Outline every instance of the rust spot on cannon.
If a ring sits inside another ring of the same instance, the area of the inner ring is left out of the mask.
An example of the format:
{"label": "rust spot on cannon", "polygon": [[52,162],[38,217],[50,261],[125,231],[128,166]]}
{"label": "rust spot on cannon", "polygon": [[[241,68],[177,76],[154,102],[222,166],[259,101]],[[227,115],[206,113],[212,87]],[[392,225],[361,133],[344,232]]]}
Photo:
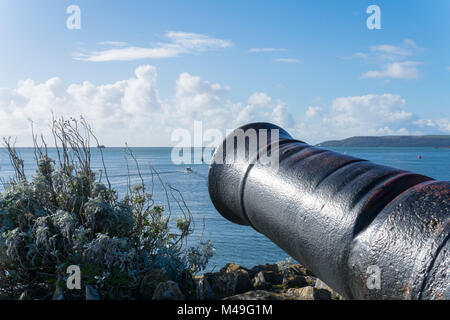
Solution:
{"label": "rust spot on cannon", "polygon": [[432,218],[427,225],[429,229],[433,232],[435,232],[442,227],[442,222],[440,221],[436,218]]}
{"label": "rust spot on cannon", "polygon": [[407,283],[403,286],[402,290],[404,297],[406,300],[410,300],[411,298],[411,287],[409,283]]}

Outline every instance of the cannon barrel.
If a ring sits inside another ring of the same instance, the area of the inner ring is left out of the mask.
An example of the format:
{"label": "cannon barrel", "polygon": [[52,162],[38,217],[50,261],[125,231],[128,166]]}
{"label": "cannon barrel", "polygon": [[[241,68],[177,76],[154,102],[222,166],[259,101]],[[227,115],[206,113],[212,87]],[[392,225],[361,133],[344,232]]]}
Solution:
{"label": "cannon barrel", "polygon": [[[448,267],[450,260],[449,232],[450,228],[450,183],[414,173],[373,163],[369,161],[309,145],[293,138],[284,129],[269,123],[253,123],[237,129],[228,136],[215,152],[209,168],[208,185],[211,199],[219,213],[232,222],[253,227],[257,231],[265,235],[291,256],[310,270],[318,277],[347,299],[450,299]],[[278,163],[259,161],[270,158]]]}

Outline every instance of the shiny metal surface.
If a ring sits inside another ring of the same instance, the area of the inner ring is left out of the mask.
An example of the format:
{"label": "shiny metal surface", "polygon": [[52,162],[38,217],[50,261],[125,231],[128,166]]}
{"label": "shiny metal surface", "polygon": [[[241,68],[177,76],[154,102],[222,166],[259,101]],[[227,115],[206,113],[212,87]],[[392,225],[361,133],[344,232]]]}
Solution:
{"label": "shiny metal surface", "polygon": [[[429,177],[386,166],[312,146],[291,137],[285,130],[268,123],[253,123],[237,129],[235,133],[230,134],[217,149],[210,166],[208,181],[211,199],[218,211],[226,218],[235,223],[251,226],[259,232],[265,235],[343,296],[350,299],[450,299],[448,270],[450,255],[448,240],[450,232],[450,182],[436,181]],[[256,149],[250,148],[248,143],[244,143],[245,152],[238,152],[231,148],[243,131],[253,130],[257,131],[279,129],[279,140],[258,138]],[[268,152],[272,155],[278,155],[279,163],[276,168],[259,163],[258,159]],[[379,269],[379,288],[369,284],[373,279],[373,268]],[[227,161],[231,151],[235,154],[234,161]]]}

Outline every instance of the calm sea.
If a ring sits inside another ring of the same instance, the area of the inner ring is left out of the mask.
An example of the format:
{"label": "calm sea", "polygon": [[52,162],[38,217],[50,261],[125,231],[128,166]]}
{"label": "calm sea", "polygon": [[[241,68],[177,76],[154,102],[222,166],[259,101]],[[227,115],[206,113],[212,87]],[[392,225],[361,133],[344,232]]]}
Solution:
{"label": "calm sea", "polygon": [[[202,238],[214,242],[216,253],[211,262],[209,270],[218,270],[227,262],[234,262],[247,267],[258,264],[273,263],[287,258],[286,254],[268,239],[248,227],[239,226],[225,220],[215,209],[210,201],[207,186],[208,164],[198,164],[190,165],[192,172],[186,171],[186,165],[176,165],[171,162],[171,148],[137,148],[133,151],[142,167],[143,175],[146,182],[151,183],[151,177],[148,170],[150,164],[158,171],[165,182],[180,190],[195,219],[195,232],[191,240],[195,242]],[[420,173],[441,180],[450,180],[450,149],[418,148],[330,148],[336,151],[362,158],[378,163]],[[121,195],[127,191],[127,170],[125,156],[122,148],[105,148],[104,154],[111,182]],[[13,173],[7,154],[4,149],[0,149],[0,178],[9,178]],[[33,150],[24,148],[18,150],[26,164],[27,174],[33,175],[35,167]],[[156,187],[153,197],[163,204],[165,198],[161,187]],[[93,167],[100,169],[101,165],[97,150],[93,154]],[[132,183],[138,181],[137,172],[129,161]],[[56,156],[54,151],[50,150],[50,155]],[[174,208],[174,216],[179,212]],[[420,154],[423,159],[417,159]]]}

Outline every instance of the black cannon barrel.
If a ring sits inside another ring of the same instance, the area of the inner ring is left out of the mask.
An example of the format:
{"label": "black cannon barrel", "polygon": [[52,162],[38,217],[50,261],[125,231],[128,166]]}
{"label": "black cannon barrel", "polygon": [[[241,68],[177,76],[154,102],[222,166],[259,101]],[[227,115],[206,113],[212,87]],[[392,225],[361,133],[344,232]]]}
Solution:
{"label": "black cannon barrel", "polygon": [[[228,136],[215,152],[210,166],[208,180],[210,196],[217,210],[226,218],[235,223],[252,226],[256,230],[269,238],[331,287],[348,299],[450,299],[448,267],[450,260],[449,232],[450,228],[450,183],[402,170],[373,163],[369,161],[319,148],[294,139],[284,129],[268,123],[253,123],[237,129]],[[271,157],[273,161],[269,163],[259,160]],[[256,135],[256,145],[251,144]]]}

